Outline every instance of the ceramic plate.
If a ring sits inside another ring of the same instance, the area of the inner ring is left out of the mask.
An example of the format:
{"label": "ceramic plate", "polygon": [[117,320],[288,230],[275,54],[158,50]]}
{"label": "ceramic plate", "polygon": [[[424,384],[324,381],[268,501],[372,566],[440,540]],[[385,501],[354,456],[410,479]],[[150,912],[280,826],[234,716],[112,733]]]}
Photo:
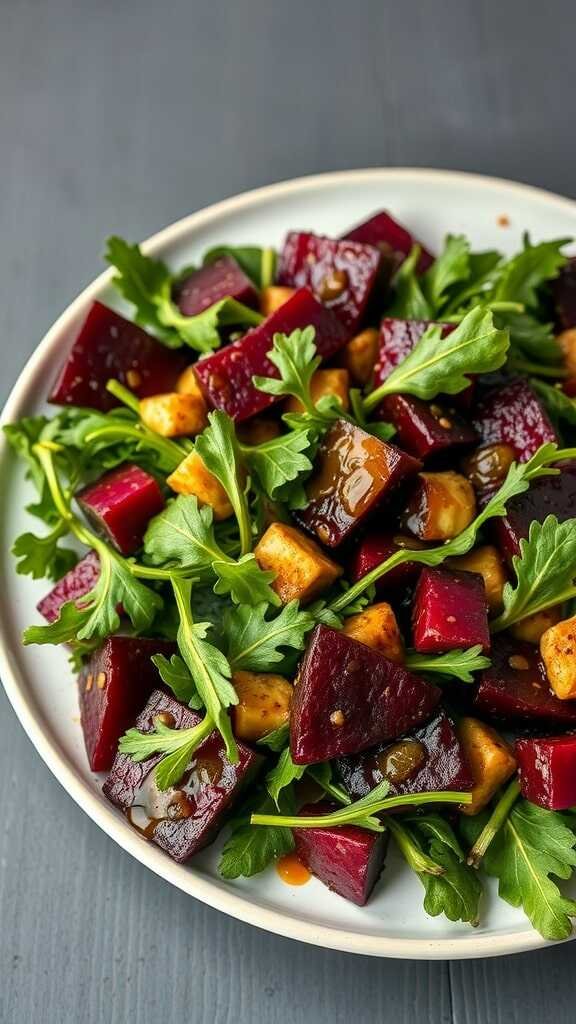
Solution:
{"label": "ceramic plate", "polygon": [[[35,605],[47,586],[16,575],[9,551],[14,537],[23,530],[24,508],[31,494],[2,437],[0,444],[0,529],[2,594],[0,600],[0,673],[10,701],[37,751],[74,800],[111,838],[143,864],[186,893],[237,918],[270,931],[321,946],[377,956],[434,959],[502,955],[545,945],[521,914],[498,899],[492,887],[487,894],[481,927],[475,929],[426,916],[422,908],[422,890],[418,879],[392,855],[376,895],[365,909],[355,908],[314,880],[301,888],[287,887],[272,869],[250,880],[226,883],[217,874],[218,843],[186,866],[176,865],[156,847],[143,841],[101,796],[101,778],[89,772],[79,723],[75,684],[63,651],[46,648],[21,648],[18,639],[25,625],[38,620]],[[560,236],[576,236],[576,203],[524,185],[472,175],[425,170],[379,169],[314,176],[260,189],[225,201],[187,217],[148,240],[145,251],[163,258],[175,267],[196,262],[205,249],[219,243],[280,245],[286,230],[302,228],[337,236],[379,208],[387,208],[434,252],[447,232],[467,234],[476,249],[496,247],[508,253],[518,248],[525,230],[537,241]],[[91,302],[97,298],[125,312],[110,284],[110,273],[105,273],[84,291],[49,330],[16,383],[3,414],[3,422],[42,411],[47,388]]]}

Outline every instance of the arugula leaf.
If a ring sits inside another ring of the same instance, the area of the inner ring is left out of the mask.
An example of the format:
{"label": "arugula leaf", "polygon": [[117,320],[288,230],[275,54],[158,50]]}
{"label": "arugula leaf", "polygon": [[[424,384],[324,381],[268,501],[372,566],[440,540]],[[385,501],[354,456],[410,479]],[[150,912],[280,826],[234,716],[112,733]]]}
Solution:
{"label": "arugula leaf", "polygon": [[564,421],[572,426],[576,426],[576,400],[568,396],[560,387],[552,386],[533,377],[530,382],[532,388],[543,401],[549,414],[555,422]]}
{"label": "arugula leaf", "polygon": [[257,746],[266,746],[272,751],[278,753],[284,749],[289,739],[289,724],[286,723],[262,737],[257,742]]}
{"label": "arugula leaf", "polygon": [[422,277],[421,283],[423,291],[427,298],[431,312],[440,311],[444,301],[446,293],[454,284],[468,277],[470,249],[469,243],[465,236],[457,236],[447,235],[442,252]]}
{"label": "arugula leaf", "polygon": [[489,667],[491,663],[490,659],[482,654],[482,645],[476,645],[467,650],[457,649],[438,656],[429,656],[408,651],[406,658],[406,666],[418,672],[432,672],[456,678],[465,683],[474,683],[473,673]]}
{"label": "arugula leaf", "polygon": [[329,795],[342,805],[348,805],[352,802],[350,798],[343,788],[333,781],[333,777],[332,768],[330,762],[323,762],[318,764],[308,766],[308,775]]}
{"label": "arugula leaf", "polygon": [[272,249],[253,246],[243,246],[239,247],[224,245],[211,248],[204,256],[203,261],[204,265],[209,264],[224,256],[230,256],[235,259],[244,272],[258,289],[262,289],[274,283],[277,258],[276,252]]}
{"label": "arugula leaf", "polygon": [[552,240],[532,245],[526,234],[523,250],[506,263],[501,270],[498,281],[491,296],[494,301],[510,301],[524,305],[529,310],[539,309],[540,301],[538,290],[549,281],[555,278],[568,260],[559,250],[571,242],[570,238]]}
{"label": "arugula leaf", "polygon": [[321,364],[321,358],[317,353],[314,327],[310,326],[303,329],[296,329],[289,335],[277,333],[274,337],[272,350],[267,353],[269,359],[276,367],[280,374],[279,378],[253,376],[253,383],[256,388],[269,394],[280,396],[294,396],[303,406],[304,412],[284,414],[283,420],[295,431],[310,430],[310,440],[316,439],[333,420],[344,415],[341,403],[335,395],[324,395],[317,402],[313,401],[311,393],[311,383],[313,375]]}
{"label": "arugula leaf", "polygon": [[198,709],[202,707],[202,703],[187,665],[179,655],[173,654],[169,660],[162,654],[157,654],[150,658],[156,667],[163,682],[170,687],[176,698],[186,704],[193,709]]}
{"label": "arugula leaf", "polygon": [[252,546],[252,532],[247,500],[244,487],[244,473],[233,421],[225,412],[214,411],[209,414],[209,425],[196,440],[195,449],[207,468],[218,480],[226,492],[235,514],[240,532],[241,556],[250,553]]}
{"label": "arugula leaf", "polygon": [[29,513],[42,520],[49,526],[55,526],[60,518],[52,500],[43,470],[34,454],[33,447],[41,438],[50,422],[45,416],[23,417],[15,423],[6,425],[2,428],[9,444],[15,452],[26,464],[26,477],[32,481],[38,495],[38,501],[29,505],[25,508]]}
{"label": "arugula leaf", "polygon": [[159,790],[165,790],[178,783],[189,765],[193,753],[213,731],[214,723],[207,714],[197,725],[186,729],[174,729],[165,725],[158,716],[154,721],[154,729],[148,732],[141,732],[134,728],[128,730],[119,741],[119,752],[131,756],[134,761],[141,762],[152,756],[160,753],[164,755],[155,768],[155,780]]}
{"label": "arugula leaf", "polygon": [[239,445],[240,449],[245,462],[260,484],[266,495],[273,500],[281,498],[284,488],[312,470],[310,455],[313,450],[309,429],[297,429],[257,446]]}
{"label": "arugula leaf", "polygon": [[394,298],[392,304],[386,311],[388,316],[395,318],[421,320],[430,320],[434,318],[435,312],[423,293],[417,269],[421,253],[420,246],[415,245],[396,273],[393,283],[394,291]]}
{"label": "arugula leaf", "polygon": [[421,817],[412,816],[404,819],[402,824],[419,850],[425,853],[440,870],[436,871],[416,871],[425,889],[424,909],[431,917],[443,914],[451,921],[463,921],[477,926],[479,917],[479,903],[483,892],[478,873],[467,865],[464,853],[448,821],[435,813]]}
{"label": "arugula leaf", "polygon": [[18,574],[31,575],[34,579],[45,578],[55,581],[59,579],[75,565],[78,559],[77,554],[73,550],[61,547],[57,541],[69,531],[65,522],[60,520],[54,527],[49,534],[40,537],[28,532],[21,535],[16,539],[12,547],[12,553],[18,560],[16,570]]}
{"label": "arugula leaf", "polygon": [[552,364],[552,369],[557,366],[557,376],[561,376],[562,351],[553,332],[553,325],[549,323],[541,323],[533,314],[516,312],[498,312],[497,317],[498,326],[509,329],[511,342],[510,366],[523,372],[522,358],[534,360],[537,364]]}
{"label": "arugula leaf", "polygon": [[236,604],[257,604],[261,602],[280,606],[281,600],[270,585],[276,576],[275,572],[261,569],[253,553],[248,553],[237,561],[227,558],[223,560],[216,560],[212,563],[212,567],[218,578],[214,586],[214,593],[220,595],[229,595]]}
{"label": "arugula leaf", "polygon": [[316,625],[316,618],[310,610],[300,610],[298,601],[292,600],[271,620],[266,619],[268,605],[264,602],[251,607],[240,603],[237,607],[226,611],[223,621],[223,634],[227,656],[233,670],[268,671],[270,666],[283,660],[284,655],[280,648],[300,650],[304,647],[306,634]]}
{"label": "arugula leaf", "polygon": [[[218,869],[221,876],[227,879],[234,879],[241,876],[250,877],[261,872],[271,863],[283,855],[291,852],[294,847],[294,840],[290,830],[271,826],[256,829],[249,824],[249,815],[241,817],[234,826],[232,834],[224,845]],[[273,807],[271,800],[266,800],[259,809],[264,814]]]}
{"label": "arugula leaf", "polygon": [[266,776],[266,787],[270,796],[274,802],[278,810],[280,810],[279,797],[282,790],[289,786],[295,781],[301,779],[306,769],[306,765],[295,765],[292,760],[289,746],[282,751],[277,763]]}
{"label": "arugula leaf", "polygon": [[215,538],[213,520],[213,511],[209,505],[200,506],[195,495],[180,495],[166,505],[165,509],[150,521],[144,539],[144,550],[148,560],[153,565],[177,565],[185,569],[193,570],[196,576],[211,569],[212,562],[227,558]]}

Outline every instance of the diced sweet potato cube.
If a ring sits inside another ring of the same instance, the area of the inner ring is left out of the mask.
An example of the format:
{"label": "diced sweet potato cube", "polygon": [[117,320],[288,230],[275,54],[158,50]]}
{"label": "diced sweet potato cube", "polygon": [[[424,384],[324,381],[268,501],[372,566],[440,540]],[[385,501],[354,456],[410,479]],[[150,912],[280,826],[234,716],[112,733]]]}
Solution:
{"label": "diced sweet potato cube", "polygon": [[343,629],[344,633],[378,651],[390,660],[398,664],[403,664],[405,658],[403,641],[394,612],[389,603],[379,602],[367,608],[359,614],[353,615],[345,619]]}
{"label": "diced sweet potato cube", "polygon": [[540,651],[547,671],[549,682],[556,696],[562,700],[576,699],[576,615],[549,628],[542,636],[540,640]]}
{"label": "diced sweet potato cube", "polygon": [[180,375],[176,384],[176,391],[180,394],[189,394],[204,400],[201,387],[193,365],[189,365]]}
{"label": "diced sweet potato cube", "polygon": [[256,546],[254,553],[259,566],[264,570],[271,570],[277,574],[271,585],[284,604],[294,599],[298,599],[303,603],[311,600],[334,583],[342,573],[342,568],[326,556],[319,546],[299,530],[289,525],[278,522],[270,525]]}
{"label": "diced sweet potato cube", "polygon": [[247,671],[238,671],[233,674],[232,681],[240,702],[232,708],[232,717],[235,735],[240,739],[249,742],[253,742],[288,723],[293,688],[290,682],[282,676],[269,673],[259,674]]}
{"label": "diced sweet potato cube", "polygon": [[564,364],[572,377],[576,376],[576,327],[572,327],[564,331],[557,336],[557,340],[562,350],[564,357]]}
{"label": "diced sweet potato cube", "polygon": [[[334,396],[339,400],[343,410],[348,412],[349,406],[349,375],[346,369],[331,368],[317,370],[312,377],[310,390],[312,399],[315,404],[324,396]],[[285,411],[292,413],[304,413],[304,407],[296,397],[292,396],[286,400]]]}
{"label": "diced sweet potato cube", "polygon": [[417,273],[422,273],[429,268],[434,261],[434,256],[402,225],[397,221],[386,211],[380,211],[361,224],[349,231],[344,237],[351,240],[376,246],[385,256],[388,252],[394,257],[395,267],[399,266],[409,254],[415,243],[420,246],[421,252],[417,267]]}
{"label": "diced sweet potato cube", "polygon": [[576,805],[576,736],[571,736],[545,738],[523,739],[516,740],[515,749],[519,767],[519,778],[522,796],[531,802],[546,809],[560,811],[572,808]]}
{"label": "diced sweet potato cube", "polygon": [[576,726],[576,700],[560,700],[551,690],[546,668],[538,650],[535,646],[515,640],[502,634],[497,637],[492,646],[491,656],[492,666],[482,672],[474,700],[474,706],[481,715],[505,721],[541,722],[551,726],[568,728]]}
{"label": "diced sweet potato cube", "polygon": [[498,549],[491,545],[484,545],[470,551],[465,555],[446,559],[447,568],[479,574],[483,577],[486,596],[489,608],[492,613],[497,613],[501,611],[503,604],[503,589],[508,577]]}
{"label": "diced sweet potato cube", "polygon": [[467,761],[471,769],[474,780],[472,791],[472,803],[460,806],[461,812],[470,815],[475,815],[486,806],[497,791],[512,775],[516,769],[516,761],[511,747],[491,726],[472,717],[464,717],[457,723],[457,733]]}
{"label": "diced sweet potato cube", "polygon": [[365,385],[371,380],[373,373],[378,351],[379,333],[376,329],[368,328],[354,337],[345,347],[340,357],[341,363],[348,371],[353,382],[357,385]]}
{"label": "diced sweet potato cube", "polygon": [[529,616],[519,621],[510,627],[510,633],[516,639],[535,644],[539,643],[543,634],[553,626],[561,621],[563,609],[563,605],[557,605]]}
{"label": "diced sweet potato cube", "polygon": [[452,471],[443,472],[424,472],[419,474],[418,481],[411,496],[404,521],[406,526],[415,536],[424,541],[439,541],[451,539],[463,531],[474,519],[476,512],[476,501],[473,488],[463,476]]}
{"label": "diced sweet potato cube", "polygon": [[207,408],[203,398],[190,394],[172,392],[174,393],[160,394],[141,400],[140,405],[140,416],[146,426],[158,434],[165,437],[172,437],[196,435],[202,432],[208,424],[207,415]]}
{"label": "diced sweet potato cube", "polygon": [[229,255],[224,255],[185,276],[178,281],[174,290],[174,300],[183,316],[196,316],[220,300],[230,297],[245,305],[257,308],[258,302],[258,294],[253,284],[233,257]]}
{"label": "diced sweet potato cube", "polygon": [[260,417],[255,417],[243,424],[239,424],[236,432],[239,439],[242,443],[255,446],[256,445],[264,444],[280,436],[281,432],[281,426],[277,420]]}
{"label": "diced sweet potato cube", "polygon": [[226,492],[220,483],[212,473],[208,471],[201,457],[195,452],[191,452],[167,479],[167,483],[177,494],[194,494],[201,505],[210,505],[214,512],[214,518],[219,521],[229,517],[234,513]]}
{"label": "diced sweet potato cube", "polygon": [[86,516],[114,545],[124,555],[133,554],[141,545],[148,521],[164,508],[164,498],[156,479],[136,465],[126,464],[106,474],[94,483],[90,484],[76,495],[76,500]]}
{"label": "diced sweet potato cube", "polygon": [[487,604],[482,576],[474,573],[451,570],[440,567],[424,567],[417,583],[413,607],[413,640],[415,649],[421,653],[440,653],[459,648],[467,649],[479,644],[486,653],[490,648],[490,635],[488,625]]}
{"label": "diced sweet potato cube", "polygon": [[485,444],[504,443],[511,445],[514,449],[518,460],[522,462],[528,461],[541,445],[547,442],[556,442],[558,438],[542,403],[525,378],[514,378],[510,382],[491,391],[475,408],[473,419],[474,425]]}
{"label": "diced sweet potato cube", "polygon": [[260,296],[260,311],[265,317],[269,316],[283,305],[294,295],[295,289],[289,287],[275,286],[268,286],[261,291]]}

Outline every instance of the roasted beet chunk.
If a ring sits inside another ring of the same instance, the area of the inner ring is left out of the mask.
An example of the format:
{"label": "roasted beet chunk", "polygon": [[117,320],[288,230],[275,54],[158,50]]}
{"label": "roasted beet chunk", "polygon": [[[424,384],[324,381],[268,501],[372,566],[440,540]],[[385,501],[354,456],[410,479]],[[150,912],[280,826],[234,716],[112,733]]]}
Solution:
{"label": "roasted beet chunk", "polygon": [[572,257],[568,262],[552,285],[552,292],[556,310],[556,317],[558,325],[563,330],[571,328],[576,326],[576,257]]}
{"label": "roasted beet chunk", "polygon": [[576,701],[559,699],[551,692],[545,666],[536,647],[500,636],[494,643],[491,654],[492,666],[483,672],[474,699],[475,708],[482,715],[502,720],[538,721],[559,726],[576,726]]}
{"label": "roasted beet chunk", "polygon": [[336,240],[303,232],[289,232],[280,255],[278,274],[278,284],[290,287],[310,287],[316,297],[334,312],[351,332],[358,326],[377,278],[381,262],[381,253],[373,246],[345,240]]}
{"label": "roasted beet chunk", "polygon": [[304,526],[315,533],[322,543],[333,548],[343,542],[396,486],[404,479],[416,473],[420,467],[419,462],[396,447],[377,438],[345,420],[337,420],[324,437],[315,461],[315,471],[306,488],[308,505],[296,516]]}
{"label": "roasted beet chunk", "polygon": [[110,768],[114,760],[119,738],[131,724],[148,699],[153,689],[160,684],[160,676],[151,659],[154,654],[161,653],[168,657],[177,650],[175,645],[165,640],[122,636],[112,636],[93,654],[78,678],[79,699],[85,744],[90,766],[93,771],[104,771]]}
{"label": "roasted beet chunk", "polygon": [[472,788],[473,778],[451,721],[441,710],[435,717],[416,731],[392,743],[381,744],[377,748],[353,757],[340,758],[337,762],[337,768],[345,788],[353,799],[360,799],[386,778],[390,783],[390,795],[438,791],[464,791]]}
{"label": "roasted beet chunk", "polygon": [[505,517],[492,520],[491,530],[504,556],[511,562],[513,555],[520,553],[520,539],[528,537],[530,524],[535,520],[543,522],[547,515],[553,515],[562,522],[574,516],[576,512],[576,462],[565,462],[559,475],[545,477],[535,480],[525,493],[514,498],[507,505],[507,513]]}
{"label": "roasted beet chunk", "polygon": [[[422,543],[414,538],[394,532],[374,529],[362,539],[353,556],[351,568],[352,581],[356,582],[385,561],[398,551],[408,548],[417,550],[425,547]],[[382,592],[388,592],[414,583],[422,570],[422,565],[415,562],[406,562],[394,568],[376,583],[377,591]]]}
{"label": "roasted beet chunk", "polygon": [[174,390],[179,375],[184,369],[188,361],[186,353],[169,349],[155,340],[142,329],[100,303],[95,301],[63,365],[49,400],[55,404],[83,406],[106,412],[118,405],[119,401],[106,391],[106,384],[112,377],[127,386],[140,398]]}
{"label": "roasted beet chunk", "polygon": [[[432,322],[421,320],[410,320],[395,318],[384,318],[381,323],[379,348],[377,360],[375,367],[375,387],[387,380],[392,372],[410,353]],[[447,324],[441,324],[443,337],[455,330],[455,325]]]}
{"label": "roasted beet chunk", "polygon": [[52,589],[37,605],[37,611],[49,622],[55,621],[59,618],[61,606],[70,601],[75,601],[90,592],[98,580],[100,573],[100,565],[98,557],[95,551],[90,551],[63,577],[56,584]]}
{"label": "roasted beet chunk", "polygon": [[452,408],[448,408],[436,402],[428,403],[414,397],[402,395],[390,395],[384,399],[378,410],[379,417],[393,424],[396,429],[396,439],[401,446],[413,455],[423,459],[453,449],[469,448],[479,441],[476,431]]}
{"label": "roasted beet chunk", "polygon": [[177,284],[174,293],[174,300],[185,317],[196,315],[223,299],[229,297],[247,306],[258,307],[258,294],[254,286],[235,259],[230,256],[224,256],[182,278]]}
{"label": "roasted beet chunk", "polygon": [[334,629],[319,624],[313,632],[299,670],[292,701],[290,746],[293,760],[298,764],[317,763],[340,755],[357,753],[384,740],[394,739],[429,717],[441,696],[439,689],[385,658],[382,654]]}
{"label": "roasted beet chunk", "polygon": [[576,736],[565,736],[561,737],[538,739],[521,739],[516,741],[515,752],[518,761],[521,792],[525,798],[533,803],[550,810],[564,810],[576,805]]}
{"label": "roasted beet chunk", "polygon": [[274,404],[280,399],[255,388],[252,382],[253,376],[278,377],[278,371],[266,355],[273,347],[275,333],[289,334],[297,328],[315,327],[315,342],[319,355],[326,359],[336,354],[349,338],[349,332],[335,315],[316,300],[307,288],[299,290],[260,325],[248,332],[245,336],[195,364],[196,373],[206,397],[211,405],[226,412],[237,422],[245,420]]}
{"label": "roasted beet chunk", "polygon": [[[293,833],[298,857],[311,873],[326,885],[329,889],[360,906],[365,905],[383,869],[388,840],[387,833],[376,833],[354,826],[341,826],[332,828],[294,828]],[[335,808],[326,802],[303,807],[298,815],[302,817],[314,817],[331,813]]]}
{"label": "roasted beet chunk", "polygon": [[127,464],[107,474],[76,495],[78,503],[87,517],[114,545],[124,555],[132,554],[140,547],[149,520],[164,508],[164,499],[157,481],[149,474],[137,466]]}
{"label": "roasted beet chunk", "polygon": [[344,237],[349,240],[371,245],[379,248],[385,258],[391,256],[396,267],[400,265],[409,254],[412,248],[416,244],[420,245],[421,252],[417,268],[418,273],[423,273],[434,261],[432,254],[404,227],[385,211],[381,211],[348,232]]}
{"label": "roasted beet chunk", "polygon": [[485,444],[497,444],[504,443],[512,446],[519,461],[527,462],[542,444],[558,440],[544,407],[528,383],[524,378],[514,378],[509,383],[492,391],[476,406],[473,417],[474,425]]}
{"label": "roasted beet chunk", "polygon": [[[263,759],[243,744],[238,743],[239,762],[233,765],[229,762],[221,736],[215,730],[196,752],[177,786],[161,792],[155,784],[153,769],[161,758],[157,754],[138,764],[129,755],[117,754],[110,774],[103,787],[104,794],[114,804],[124,810],[131,824],[147,839],[151,840],[163,849],[177,862],[184,862],[211,842],[222,825],[227,812],[246,784],[250,782]],[[156,689],[134,724],[142,732],[152,731],[155,716],[164,714],[173,728],[190,728],[199,723],[200,717],[184,705]]]}
{"label": "roasted beet chunk", "polygon": [[422,572],[416,587],[413,612],[413,640],[415,649],[421,653],[440,653],[459,648],[468,648],[480,644],[485,652],[490,649],[490,635],[488,625],[487,602],[483,578],[478,573],[425,567]]}

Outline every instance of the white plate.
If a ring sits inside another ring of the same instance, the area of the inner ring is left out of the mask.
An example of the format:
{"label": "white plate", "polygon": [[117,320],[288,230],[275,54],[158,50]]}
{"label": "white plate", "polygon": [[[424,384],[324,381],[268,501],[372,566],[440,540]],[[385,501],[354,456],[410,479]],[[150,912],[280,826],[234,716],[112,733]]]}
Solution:
{"label": "white plate", "polygon": [[[38,619],[34,606],[47,587],[16,575],[9,551],[13,539],[24,527],[23,507],[31,494],[3,439],[0,443],[0,528],[2,593],[0,599],[0,671],[8,697],[40,756],[76,802],[111,837],[138,860],[184,892],[235,917],[268,930],[325,947],[378,956],[431,959],[489,956],[523,951],[545,945],[520,913],[497,899],[492,887],[486,899],[479,929],[427,917],[422,910],[422,890],[417,878],[392,855],[375,898],[362,910],[351,905],[313,880],[301,889],[285,886],[272,869],[253,879],[230,883],[219,879],[216,868],[218,845],[203,853],[189,866],[178,866],[156,847],[143,841],[100,795],[101,778],[88,771],[79,722],[76,692],[64,652],[47,648],[21,648],[18,638],[24,626]],[[424,170],[378,169],[321,175],[267,187],[225,201],[193,215],[157,234],[145,245],[148,253],[159,254],[174,266],[193,263],[207,247],[219,243],[280,245],[286,230],[304,228],[335,236],[380,208],[388,208],[434,251],[438,249],[445,233],[465,232],[476,248],[495,247],[508,252],[518,248],[525,229],[537,240],[576,235],[576,203],[527,186],[473,175]],[[99,299],[125,310],[110,286],[110,273],[103,274],[79,296],[51,328],[21,374],[4,410],[3,423],[39,411],[54,373],[93,299]]]}

